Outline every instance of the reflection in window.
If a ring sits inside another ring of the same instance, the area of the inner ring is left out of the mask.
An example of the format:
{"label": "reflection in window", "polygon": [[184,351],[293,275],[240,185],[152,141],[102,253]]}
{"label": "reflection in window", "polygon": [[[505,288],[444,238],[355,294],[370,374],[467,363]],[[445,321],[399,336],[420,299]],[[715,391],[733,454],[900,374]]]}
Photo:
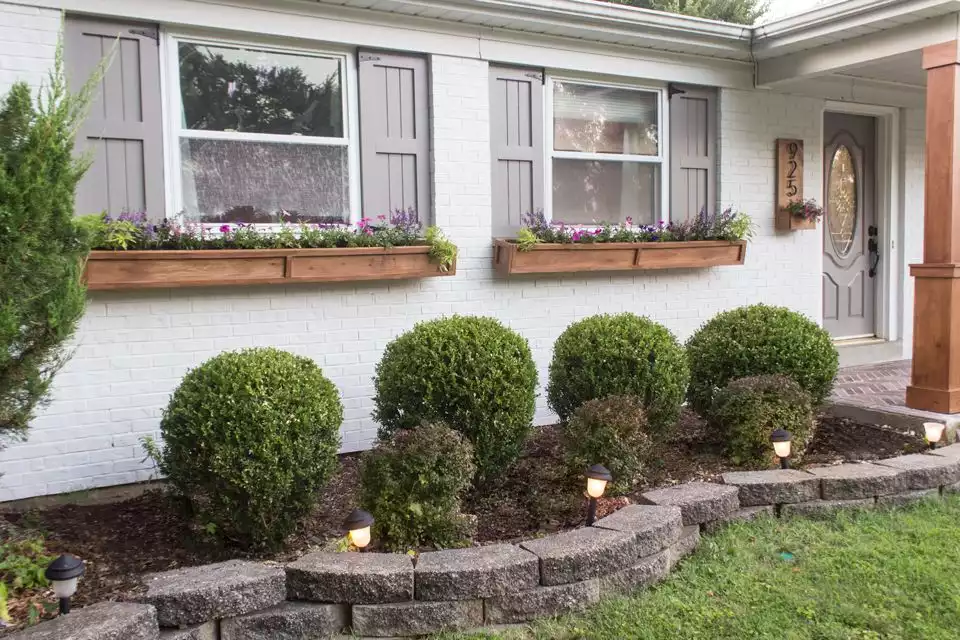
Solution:
{"label": "reflection in window", "polygon": [[553,220],[570,224],[589,224],[607,221],[621,222],[630,216],[635,224],[652,224],[658,221],[659,164],[633,163],[563,159],[553,159]]}
{"label": "reflection in window", "polygon": [[857,176],[853,157],[847,146],[841,145],[835,151],[830,164],[828,183],[827,212],[827,225],[832,244],[838,256],[843,257],[850,253],[854,240],[858,216],[857,189]]}

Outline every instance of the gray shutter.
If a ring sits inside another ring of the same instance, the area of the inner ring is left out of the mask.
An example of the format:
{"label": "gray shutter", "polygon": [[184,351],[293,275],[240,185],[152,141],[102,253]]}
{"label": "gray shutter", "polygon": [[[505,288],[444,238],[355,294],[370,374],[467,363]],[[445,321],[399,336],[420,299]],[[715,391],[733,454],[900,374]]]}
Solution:
{"label": "gray shutter", "polygon": [[511,236],[521,226],[521,215],[544,208],[544,163],[545,159],[543,117],[543,75],[541,71],[532,70],[490,67],[490,108],[493,222],[493,236]]}
{"label": "gray shutter", "polygon": [[396,209],[414,208],[422,221],[428,220],[430,205],[430,178],[429,159],[430,147],[427,66],[424,57],[362,52],[359,56],[359,84],[362,196],[363,216],[370,217],[386,214]]}
{"label": "gray shutter", "polygon": [[691,218],[704,209],[713,214],[716,208],[717,169],[716,146],[717,129],[716,94],[714,90],[705,88],[679,87],[680,92],[670,97],[671,219],[679,221]]}
{"label": "gray shutter", "polygon": [[114,51],[113,60],[95,91],[89,115],[78,131],[78,151],[92,154],[93,164],[78,186],[75,210],[80,215],[104,211],[115,215],[125,210],[133,212],[145,211],[154,219],[165,218],[158,28],[150,25],[84,19],[67,16],[64,51],[69,83],[75,91],[90,77],[103,57]]}

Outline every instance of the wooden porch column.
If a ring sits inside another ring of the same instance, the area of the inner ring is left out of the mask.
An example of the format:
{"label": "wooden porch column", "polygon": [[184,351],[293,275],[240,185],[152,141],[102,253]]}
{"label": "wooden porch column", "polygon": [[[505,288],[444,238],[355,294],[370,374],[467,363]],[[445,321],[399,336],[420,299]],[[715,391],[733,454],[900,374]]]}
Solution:
{"label": "wooden porch column", "polygon": [[924,235],[923,263],[909,266],[915,280],[914,325],[912,379],[906,393],[906,403],[909,407],[943,413],[960,413],[960,47],[957,40],[927,47],[923,51],[923,65],[927,72]]}

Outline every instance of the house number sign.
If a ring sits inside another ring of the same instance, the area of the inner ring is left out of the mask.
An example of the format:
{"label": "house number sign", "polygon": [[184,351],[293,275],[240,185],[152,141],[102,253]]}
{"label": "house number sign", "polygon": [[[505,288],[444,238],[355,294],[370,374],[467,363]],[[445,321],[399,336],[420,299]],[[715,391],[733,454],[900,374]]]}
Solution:
{"label": "house number sign", "polygon": [[793,201],[803,200],[804,149],[802,140],[790,139],[777,139],[777,190],[775,220],[777,229],[786,230],[800,228],[807,228],[805,222],[791,220],[791,216],[782,210]]}

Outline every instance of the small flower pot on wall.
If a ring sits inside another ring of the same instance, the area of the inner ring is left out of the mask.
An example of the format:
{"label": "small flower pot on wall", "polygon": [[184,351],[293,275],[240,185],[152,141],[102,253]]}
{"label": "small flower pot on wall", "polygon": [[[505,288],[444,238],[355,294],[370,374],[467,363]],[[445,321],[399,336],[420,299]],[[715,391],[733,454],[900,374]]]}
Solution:
{"label": "small flower pot on wall", "polygon": [[788,209],[792,204],[803,200],[804,162],[803,140],[793,139],[778,139],[776,143],[777,147],[776,162],[777,182],[776,180],[775,227],[777,231],[791,231],[811,229],[816,229],[816,220],[808,220],[793,214]]}

